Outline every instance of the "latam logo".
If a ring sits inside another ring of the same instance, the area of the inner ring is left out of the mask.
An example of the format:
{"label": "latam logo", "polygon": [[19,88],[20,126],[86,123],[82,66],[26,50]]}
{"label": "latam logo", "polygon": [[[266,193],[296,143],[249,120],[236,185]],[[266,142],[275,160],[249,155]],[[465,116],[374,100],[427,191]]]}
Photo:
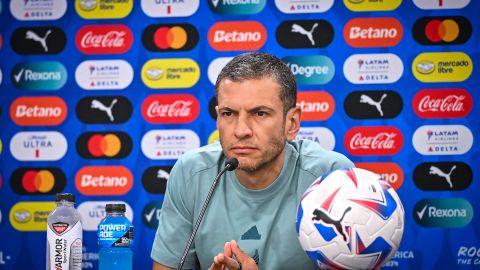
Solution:
{"label": "latam logo", "polygon": [[67,9],[67,0],[49,0],[35,1],[15,0],[11,0],[10,3],[10,12],[17,20],[26,21],[56,20],[60,19],[65,13]]}
{"label": "latam logo", "polygon": [[78,205],[77,210],[81,217],[82,223],[82,229],[85,231],[97,231],[99,223],[105,218],[106,214],[105,208],[106,204],[125,204],[125,217],[131,222],[133,222],[133,211],[131,207],[127,202],[121,201],[85,201]]}
{"label": "latam logo", "polygon": [[88,132],[81,134],[77,140],[76,145],[77,151],[81,157],[88,159],[118,159],[123,158],[129,155],[132,149],[132,141],[129,135],[124,132]]}
{"label": "latam logo", "polygon": [[319,13],[328,11],[334,4],[334,0],[275,0],[275,5],[281,12],[289,14],[300,13]]}
{"label": "latam logo", "polygon": [[470,167],[465,162],[426,162],[420,164],[414,169],[413,176],[414,183],[419,189],[429,191],[458,191],[467,189],[471,184],[473,180],[473,173]]}
{"label": "latam logo", "polygon": [[355,156],[391,156],[397,154],[402,149],[404,141],[402,133],[398,128],[391,126],[364,126],[360,127],[354,127],[347,131],[344,138],[344,145],[349,153]]}
{"label": "latam logo", "polygon": [[38,96],[36,97],[19,97],[13,101],[10,107],[10,116],[13,122],[20,126],[56,126],[61,124],[65,119],[67,115],[67,106],[61,97],[51,96]]}
{"label": "latam logo", "polygon": [[208,42],[212,48],[218,51],[244,51],[257,50],[263,47],[267,38],[267,32],[264,26],[260,22],[254,21],[234,21],[230,22],[217,22],[208,30]]}
{"label": "latam logo", "polygon": [[129,62],[122,60],[85,60],[76,68],[75,75],[75,79],[77,83],[82,89],[89,90],[120,90],[124,89],[130,85],[133,79],[133,69]]}
{"label": "latam logo", "polygon": [[322,48],[327,46],[332,42],[334,35],[334,30],[331,24],[325,20],[296,20],[294,21],[284,21],[276,28],[276,38],[278,43],[285,48]]}
{"label": "latam logo", "polygon": [[155,194],[165,194],[167,182],[169,178],[172,166],[153,166],[155,167],[150,167],[146,170],[144,172],[142,176],[142,184],[145,190],[150,193]]}
{"label": "latam logo", "polygon": [[200,147],[200,140],[197,134],[191,130],[185,129],[173,129],[171,130],[151,130],[144,135],[141,141],[141,148],[144,155],[148,158],[154,160],[175,160],[188,151]]}
{"label": "latam logo", "polygon": [[397,55],[389,53],[383,54],[355,54],[347,58],[343,66],[343,71],[345,76],[348,81],[354,84],[376,84],[393,83],[399,80],[403,73],[404,67],[401,59]]}
{"label": "latam logo", "polygon": [[10,180],[10,186],[14,192],[20,195],[40,195],[55,194],[63,191],[66,184],[66,177],[62,170],[58,168],[48,167],[43,167],[41,168],[17,168],[12,174]]}
{"label": "latam logo", "polygon": [[190,51],[197,45],[199,38],[198,31],[190,24],[153,24],[155,25],[150,25],[144,29],[142,36],[142,42],[144,47],[148,50],[154,52],[183,51]]}
{"label": "latam logo", "polygon": [[126,97],[120,96],[90,96],[81,99],[77,104],[76,111],[77,116],[83,123],[92,124],[113,124],[124,123],[130,119],[133,109],[131,102]]}
{"label": "latam logo", "polygon": [[426,125],[420,127],[414,132],[412,140],[415,150],[422,155],[459,155],[467,153],[473,145],[473,135],[469,128],[462,125]]}
{"label": "latam logo", "polygon": [[262,11],[266,4],[267,0],[260,0],[240,1],[218,0],[208,0],[208,5],[211,10],[216,14],[229,15],[247,15],[256,14]]}
{"label": "latam logo", "polygon": [[412,104],[414,110],[417,115],[422,118],[459,118],[466,117],[471,112],[473,105],[473,100],[470,94],[466,90],[458,88],[452,88],[448,89],[425,89],[417,92],[413,99]]}
{"label": "latam logo", "polygon": [[63,87],[67,80],[67,72],[64,66],[60,62],[52,61],[45,61],[43,62],[24,62],[15,65],[11,73],[11,80],[13,85],[19,89],[30,90],[57,90]]}
{"label": "latam logo", "polygon": [[401,24],[397,19],[389,17],[390,18],[356,18],[352,19],[345,24],[343,31],[343,35],[346,42],[351,46],[356,48],[369,47],[389,47],[396,46],[401,40],[403,36],[403,29]]}
{"label": "latam logo", "polygon": [[41,231],[45,232],[47,228],[47,218],[51,211],[53,211],[56,207],[56,202],[17,202],[10,210],[9,215],[9,219],[12,227],[18,231]]}
{"label": "latam logo", "polygon": [[415,22],[413,26],[412,33],[415,41],[423,45],[451,45],[463,44],[471,38],[472,30],[472,26],[468,19],[462,16],[434,16],[430,17],[422,17]]}
{"label": "latam logo", "polygon": [[83,195],[102,196],[107,196],[124,195],[129,192],[133,185],[134,177],[128,168],[123,166],[87,166],[80,169],[75,176],[75,185],[78,191]]}
{"label": "latam logo", "polygon": [[154,201],[150,202],[146,205],[145,206],[142,211],[142,223],[148,228],[156,230],[158,227],[161,211],[163,203],[163,198],[159,201]]}
{"label": "latam logo", "polygon": [[295,56],[285,57],[282,59],[290,69],[295,77],[298,84],[327,84],[333,77],[335,73],[335,68],[334,64],[332,60],[326,56],[318,55],[312,55],[310,56]]}
{"label": "latam logo", "polygon": [[373,172],[377,174],[386,181],[396,190],[400,189],[404,181],[404,174],[402,169],[397,163],[391,162],[357,162],[354,167],[365,169]]}
{"label": "latam logo", "polygon": [[89,25],[81,27],[76,34],[75,39],[76,44],[79,51],[85,54],[121,54],[126,52],[131,48],[133,41],[133,35],[131,31],[127,26],[118,24],[111,24],[107,25]]}
{"label": "latam logo", "polygon": [[441,52],[437,53],[422,53],[417,56],[412,63],[412,72],[417,79],[422,82],[462,82],[469,78],[473,70],[473,63],[470,57],[466,54],[462,52]]}
{"label": "latam logo", "polygon": [[386,90],[382,91],[378,90],[379,91],[354,91],[348,94],[344,101],[344,109],[348,116],[354,119],[389,119],[397,117],[401,112],[403,108],[403,101],[401,96],[396,91]]}
{"label": "latam logo", "polygon": [[110,0],[75,0],[75,9],[79,16],[85,19],[117,19],[126,17],[133,9],[133,0],[118,0],[114,1]]}
{"label": "latam logo", "polygon": [[346,7],[350,10],[355,12],[378,11],[391,11],[397,9],[400,5],[402,1],[403,0],[391,0],[387,1],[369,0],[343,0],[344,3]]}
{"label": "latam logo", "polygon": [[209,64],[207,72],[208,77],[210,82],[214,85],[216,84],[216,81],[221,71],[226,65],[229,62],[234,58],[232,57],[220,57],[215,59]]}
{"label": "latam logo", "polygon": [[67,40],[65,32],[61,28],[55,27],[22,27],[17,29],[12,33],[10,41],[11,47],[16,53],[24,55],[33,54],[56,54],[60,52],[65,48]]}
{"label": "latam logo", "polygon": [[415,204],[413,211],[413,216],[416,223],[422,226],[427,227],[458,228],[463,227],[470,224],[474,214],[473,207],[466,199],[460,198],[433,198],[431,199],[422,199]]}
{"label": "latam logo", "polygon": [[33,131],[31,132],[17,132],[12,138],[10,142],[10,151],[15,159],[22,161],[56,161],[61,159],[66,154],[68,146],[67,141],[63,134],[55,131],[41,132]]}
{"label": "latam logo", "polygon": [[470,0],[413,0],[413,2],[418,8],[426,10],[447,9],[461,9],[467,6],[470,2]]}
{"label": "latam logo", "polygon": [[316,92],[297,92],[297,101],[296,106],[302,110],[302,120],[307,121],[322,121],[326,120],[331,117],[331,116],[335,110],[335,102],[332,96],[328,92],[324,91],[320,91]]}
{"label": "latam logo", "polygon": [[156,18],[173,17],[187,17],[192,15],[198,10],[199,6],[200,0],[193,0],[171,1],[147,0],[141,0],[141,7],[143,11],[147,16]]}
{"label": "latam logo", "polygon": [[197,99],[193,95],[187,94],[175,94],[165,95],[151,95],[146,98],[142,104],[142,115],[147,122],[154,124],[190,123],[192,122],[197,118],[200,111],[200,105]]}
{"label": "latam logo", "polygon": [[186,58],[177,58],[175,59],[153,59],[148,61],[143,65],[141,73],[142,80],[146,86],[156,89],[161,88],[189,88],[195,85],[198,81],[200,77],[200,68],[196,62],[192,59]]}
{"label": "latam logo", "polygon": [[298,134],[297,135],[296,140],[305,139],[310,140],[322,146],[324,149],[329,150],[333,150],[335,146],[336,140],[335,142],[335,137],[331,130],[327,128],[321,127],[301,127]]}

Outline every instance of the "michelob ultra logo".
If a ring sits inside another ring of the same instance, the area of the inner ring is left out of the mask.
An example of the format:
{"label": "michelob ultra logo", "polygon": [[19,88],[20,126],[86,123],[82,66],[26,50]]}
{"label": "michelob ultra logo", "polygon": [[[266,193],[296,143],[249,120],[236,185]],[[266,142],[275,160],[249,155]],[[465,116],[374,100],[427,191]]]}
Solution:
{"label": "michelob ultra logo", "polygon": [[470,57],[466,54],[462,52],[441,52],[439,53],[422,53],[415,58],[412,64],[412,72],[417,79],[422,82],[459,82],[464,81],[469,78],[473,70],[473,63]]}
{"label": "michelob ultra logo", "polygon": [[75,71],[75,79],[77,83],[82,89],[89,90],[119,90],[124,89],[129,86],[133,79],[133,69],[129,62],[122,60],[86,60],[79,64]]}
{"label": "michelob ultra logo", "polygon": [[397,164],[393,162],[355,162],[355,167],[364,169],[369,170],[381,176],[381,178],[388,182],[396,191],[402,186],[404,179],[404,174],[402,168]]}
{"label": "michelob ultra logo", "polygon": [[329,150],[333,150],[335,146],[336,140],[335,142],[335,137],[331,130],[327,128],[321,127],[301,127],[298,134],[297,135],[296,139],[298,140],[303,139],[307,139],[315,142],[323,147],[324,149]]}
{"label": "michelob ultra logo", "polygon": [[51,211],[53,211],[56,207],[56,202],[17,202],[10,210],[9,217],[12,227],[19,231],[46,231],[47,227],[47,218]]}
{"label": "michelob ultra logo", "polygon": [[79,192],[85,195],[101,196],[120,195],[126,194],[132,188],[134,179],[132,174],[128,168],[123,166],[87,166],[80,169],[75,176],[75,186]]}
{"label": "michelob ultra logo", "polygon": [[191,0],[171,1],[149,0],[141,0],[141,7],[143,11],[147,16],[156,18],[161,17],[187,17],[195,13],[199,6],[200,0]]}
{"label": "michelob ultra logo", "polygon": [[229,15],[246,15],[255,14],[261,12],[264,8],[266,4],[267,0],[242,1],[235,1],[213,0],[208,0],[208,5],[212,11],[218,14]]}
{"label": "michelob ultra logo", "polygon": [[19,168],[14,171],[11,176],[10,185],[13,191],[18,194],[23,195],[40,195],[55,194],[61,192],[64,188],[66,184],[66,177],[62,170],[58,168],[48,167],[44,167],[42,168]]}
{"label": "michelob ultra logo", "polygon": [[75,0],[75,9],[79,16],[85,19],[116,19],[125,17],[132,11],[133,7],[133,0],[112,1],[110,0]]}
{"label": "michelob ultra logo", "polygon": [[456,228],[463,227],[469,224],[473,217],[474,213],[472,205],[466,200],[462,198],[433,198],[429,199],[423,199],[415,204],[413,212],[414,220],[420,225],[426,227],[433,227]]}
{"label": "michelob ultra logo", "polygon": [[46,0],[38,1],[15,0],[10,0],[10,11],[17,20],[26,21],[52,20],[56,20],[61,18],[65,13],[67,9],[67,0]]}
{"label": "michelob ultra logo", "polygon": [[200,69],[198,65],[194,60],[187,58],[177,58],[175,59],[154,59],[150,60],[143,65],[141,73],[142,80],[145,84],[147,86],[151,88],[189,88],[193,86],[198,82],[200,75]]}
{"label": "michelob ultra logo", "polygon": [[391,0],[387,1],[369,0],[343,0],[343,1],[345,5],[349,10],[358,12],[373,11],[389,11],[397,9],[400,5],[402,1],[403,0]]}
{"label": "michelob ultra logo", "polygon": [[20,89],[31,90],[57,90],[63,87],[67,80],[67,72],[64,66],[60,62],[52,61],[45,61],[43,62],[23,62],[15,65],[11,73],[11,80],[14,86]]}
{"label": "michelob ultra logo", "polygon": [[275,5],[281,12],[289,14],[300,13],[316,13],[325,12],[331,8],[334,4],[334,0],[311,0],[307,1],[289,0],[275,0]]}
{"label": "michelob ultra logo", "polygon": [[68,146],[66,138],[64,137],[62,133],[54,131],[33,131],[31,132],[17,132],[12,138],[10,142],[10,152],[14,158],[20,161],[56,161],[62,158],[66,153]]}
{"label": "michelob ultra logo", "polygon": [[151,130],[144,135],[141,141],[141,148],[144,155],[148,158],[155,160],[176,160],[187,151],[200,147],[200,140],[197,134],[191,130],[185,129],[177,129],[175,130]]}
{"label": "michelob ultra logo", "polygon": [[315,92],[297,92],[297,102],[296,106],[302,109],[302,120],[307,121],[322,121],[326,120],[331,117],[335,109],[335,102],[332,96],[328,92],[324,91],[319,91]]}
{"label": "michelob ultra logo", "polygon": [[106,215],[105,208],[106,204],[125,204],[126,211],[125,212],[125,216],[131,223],[133,220],[133,211],[131,207],[127,202],[121,201],[85,201],[78,205],[77,210],[82,218],[82,229],[85,231],[97,231],[99,223],[101,222]]}
{"label": "michelob ultra logo", "polygon": [[267,32],[264,26],[260,22],[254,21],[234,21],[230,22],[217,22],[208,30],[208,42],[212,48],[218,51],[239,51],[258,50],[265,44],[267,37]]}
{"label": "michelob ultra logo", "polygon": [[13,122],[20,126],[56,126],[62,123],[65,119],[67,115],[67,106],[61,97],[49,96],[37,97],[19,97],[12,102],[10,109],[10,115]]}
{"label": "michelob ultra logo", "polygon": [[420,127],[414,132],[412,140],[415,150],[422,155],[459,155],[464,154],[471,149],[473,142],[473,137],[472,133],[468,127],[461,125],[425,125]]}
{"label": "michelob ultra logo", "polygon": [[418,8],[426,10],[443,9],[460,9],[466,7],[470,2],[470,0],[413,0],[413,2]]}
{"label": "michelob ultra logo", "polygon": [[397,45],[403,37],[403,28],[400,22],[394,18],[353,18],[344,25],[343,34],[344,38],[349,45],[353,47],[391,47]]}
{"label": "michelob ultra logo", "polygon": [[295,56],[285,57],[282,59],[291,70],[299,84],[325,84],[329,82],[333,77],[335,73],[335,68],[334,64],[331,59],[326,56],[318,55],[312,55],[310,56]]}

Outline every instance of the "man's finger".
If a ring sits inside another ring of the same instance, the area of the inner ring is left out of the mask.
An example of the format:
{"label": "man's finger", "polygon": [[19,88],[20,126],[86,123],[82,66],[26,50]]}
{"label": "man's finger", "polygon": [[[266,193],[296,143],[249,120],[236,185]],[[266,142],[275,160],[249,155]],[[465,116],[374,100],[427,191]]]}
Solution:
{"label": "man's finger", "polygon": [[213,262],[209,269],[207,270],[223,270],[223,261],[224,255],[221,253],[214,257]]}
{"label": "man's finger", "polygon": [[227,257],[225,255],[223,263],[229,270],[237,270],[239,267],[239,263],[235,260],[233,258]]}
{"label": "man's finger", "polygon": [[239,262],[244,263],[246,260],[251,259],[244,251],[240,249],[240,248],[235,240],[232,240],[230,243],[232,252],[235,256]]}
{"label": "man's finger", "polygon": [[230,242],[226,242],[224,246],[224,250],[223,254],[227,257],[232,257],[232,253],[231,244]]}

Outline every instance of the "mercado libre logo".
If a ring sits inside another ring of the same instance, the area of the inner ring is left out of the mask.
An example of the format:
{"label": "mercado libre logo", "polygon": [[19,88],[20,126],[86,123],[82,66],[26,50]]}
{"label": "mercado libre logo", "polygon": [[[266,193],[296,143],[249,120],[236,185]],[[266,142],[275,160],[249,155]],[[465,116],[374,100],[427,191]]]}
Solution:
{"label": "mercado libre logo", "polygon": [[208,32],[208,42],[212,48],[218,51],[242,51],[257,50],[263,47],[267,39],[267,31],[262,23],[255,21],[233,21],[229,22],[218,22],[211,26]]}
{"label": "mercado libre logo", "polygon": [[153,124],[166,124],[189,123],[193,122],[198,117],[200,110],[200,105],[198,100],[193,95],[187,94],[160,94],[156,95],[149,95],[144,101],[142,105],[142,115],[145,120]]}
{"label": "mercado libre logo", "polygon": [[468,127],[461,125],[425,125],[418,128],[414,133],[412,138],[413,146],[417,152],[423,155],[461,155],[467,153],[471,148],[473,144],[473,136],[471,131]]}
{"label": "mercado libre logo", "polygon": [[67,71],[62,63],[54,61],[44,61],[40,62],[23,62],[15,65],[11,72],[11,81],[14,86],[20,89],[27,90],[57,90],[63,87],[67,80]]}
{"label": "mercado libre logo", "polygon": [[344,138],[344,144],[347,151],[354,156],[391,156],[397,154],[402,149],[404,142],[403,135],[399,129],[393,126],[361,126],[357,127],[354,127],[348,130]]}
{"label": "mercado libre logo", "polygon": [[402,1],[402,0],[379,1],[365,0],[343,0],[343,2],[348,9],[355,12],[376,11],[391,11],[397,9],[400,5]]}
{"label": "mercado libre logo", "polygon": [[118,159],[123,158],[129,155],[132,149],[132,141],[130,137],[127,133],[123,132],[86,132],[79,136],[76,145],[77,151],[81,157],[88,159]]}
{"label": "mercado libre logo", "polygon": [[427,191],[459,191],[467,189],[471,184],[473,180],[473,173],[471,168],[466,163],[449,161],[450,162],[428,162],[422,163],[416,166],[413,173],[413,180],[415,184],[419,189]]}
{"label": "mercado libre logo", "polygon": [[67,40],[65,32],[61,28],[49,26],[51,27],[22,27],[17,29],[12,33],[10,41],[11,47],[16,53],[24,55],[35,54],[56,54],[60,52],[65,48]]}
{"label": "mercado libre logo", "polygon": [[66,139],[62,133],[54,131],[31,131],[27,132],[17,132],[12,138],[10,142],[10,152],[14,158],[20,161],[56,161],[61,159],[66,154],[68,146]]}
{"label": "mercado libre logo", "polygon": [[48,195],[62,192],[66,184],[66,177],[61,169],[52,167],[43,167],[41,168],[17,168],[12,174],[10,180],[10,186],[14,192],[20,195]]}
{"label": "mercado libre logo", "polygon": [[143,11],[147,16],[157,18],[162,17],[187,17],[194,14],[198,9],[200,0],[191,0],[171,1],[149,0],[141,0],[141,7]]}
{"label": "mercado libre logo", "polygon": [[155,229],[156,230],[158,228],[159,220],[160,215],[163,203],[163,199],[159,200],[150,202],[146,205],[145,206],[142,211],[142,223],[147,227],[151,229]]}
{"label": "mercado libre logo", "polygon": [[94,124],[111,124],[124,123],[130,119],[133,109],[131,102],[126,97],[120,96],[89,96],[81,99],[76,106],[76,112],[77,116],[83,123]]}
{"label": "mercado libre logo", "polygon": [[78,205],[77,210],[82,218],[82,229],[85,231],[97,231],[98,226],[101,221],[106,215],[105,208],[106,204],[125,204],[126,211],[125,212],[125,217],[131,221],[129,222],[133,222],[133,211],[131,207],[127,202],[121,201],[85,201]]}
{"label": "mercado libre logo", "polygon": [[146,86],[154,89],[165,88],[189,88],[195,85],[198,81],[200,77],[200,68],[196,62],[192,59],[186,58],[177,58],[173,59],[153,59],[146,62],[143,66],[141,72],[142,81],[144,82]]}
{"label": "mercado libre logo", "polygon": [[473,105],[473,99],[469,92],[464,89],[458,88],[448,88],[446,89],[424,89],[416,93],[412,102],[413,109],[418,116],[422,118],[459,118],[466,117],[471,112]]}
{"label": "mercado libre logo", "polygon": [[404,181],[404,174],[402,169],[397,163],[391,162],[355,162],[355,167],[364,169],[369,170],[381,176],[382,179],[386,181],[397,191],[402,185]]}
{"label": "mercado libre logo", "polygon": [[119,24],[110,24],[108,25],[87,25],[80,28],[76,34],[75,41],[77,47],[82,54],[120,54],[127,52],[131,48],[133,41],[133,34],[127,26]]}
{"label": "mercado libre logo", "polygon": [[133,0],[112,1],[108,0],[75,0],[75,9],[79,16],[85,19],[117,19],[126,17],[133,9]]}
{"label": "mercado libre logo", "polygon": [[198,31],[190,24],[154,24],[146,27],[142,34],[142,42],[144,47],[148,50],[154,52],[186,51],[190,51],[197,45],[199,38]]}
{"label": "mercado libre logo", "polygon": [[169,178],[172,166],[153,166],[155,167],[150,167],[145,170],[142,176],[142,184],[145,190],[150,193],[155,194],[165,194],[167,182]]}
{"label": "mercado libre logo", "polygon": [[313,55],[309,56],[293,56],[285,57],[282,59],[292,72],[296,79],[298,84],[303,84],[307,85],[314,84],[327,84],[333,77],[335,73],[335,68],[334,64],[331,59],[326,56],[318,55]]}
{"label": "mercado libre logo", "polygon": [[208,5],[211,10],[215,13],[225,15],[247,15],[256,14],[262,11],[266,4],[267,0],[243,1],[234,1],[212,0],[208,0]]}
{"label": "mercado libre logo", "polygon": [[49,96],[38,96],[36,97],[19,97],[12,102],[10,109],[10,116],[13,122],[20,126],[56,126],[61,124],[65,119],[67,115],[67,106],[61,97]]}
{"label": "mercado libre logo", "polygon": [[331,24],[325,20],[292,20],[283,22],[276,28],[276,38],[278,43],[285,48],[322,48],[328,46],[334,38],[334,30]]}
{"label": "mercado libre logo", "polygon": [[128,168],[123,166],[87,166],[80,169],[75,176],[75,185],[78,191],[83,195],[102,196],[124,195],[128,193],[132,187],[134,179],[132,174]]}
{"label": "mercado libre logo", "polygon": [[13,16],[18,20],[23,21],[31,21],[52,20],[56,20],[61,18],[65,13],[67,9],[67,0],[51,0],[33,1],[12,0],[10,3],[10,11]]}
{"label": "mercado libre logo", "polygon": [[454,228],[464,227],[470,223],[473,217],[474,213],[472,205],[465,199],[461,198],[433,198],[429,199],[422,199],[415,204],[413,211],[414,220],[420,225],[424,227],[431,227]]}
{"label": "mercado libre logo", "polygon": [[10,209],[9,218],[12,227],[18,231],[46,231],[47,227],[47,218],[50,212],[56,208],[56,202],[18,202]]}
{"label": "mercado libre logo", "polygon": [[401,112],[403,108],[403,101],[400,94],[391,90],[385,90],[379,91],[372,90],[374,91],[354,91],[348,94],[344,101],[344,109],[348,116],[353,119],[388,119],[397,117]]}
{"label": "mercado libre logo", "polygon": [[403,36],[403,28],[400,22],[394,18],[354,18],[346,23],[343,30],[343,35],[346,42],[351,46],[356,48],[369,47],[389,47],[396,46],[401,40]]}
{"label": "mercado libre logo", "polygon": [[331,8],[334,4],[334,0],[311,0],[307,1],[289,0],[275,0],[275,5],[281,12],[289,14],[304,13],[318,13],[325,12]]}
{"label": "mercado libre logo", "polygon": [[466,54],[462,52],[443,52],[439,53],[422,53],[417,56],[412,63],[412,72],[417,79],[422,82],[462,82],[469,78],[473,70],[473,63],[471,58]]}
{"label": "mercado libre logo", "polygon": [[414,23],[412,33],[415,41],[423,45],[454,45],[463,44],[468,41],[472,33],[472,26],[468,19],[462,16],[433,16],[431,17],[422,17]]}

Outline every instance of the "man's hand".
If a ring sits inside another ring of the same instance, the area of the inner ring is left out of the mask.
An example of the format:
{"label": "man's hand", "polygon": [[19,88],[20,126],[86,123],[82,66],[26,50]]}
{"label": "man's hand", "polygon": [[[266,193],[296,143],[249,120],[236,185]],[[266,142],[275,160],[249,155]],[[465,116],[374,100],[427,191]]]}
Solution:
{"label": "man's hand", "polygon": [[[222,270],[226,269],[231,270],[259,270],[254,260],[242,251],[235,240],[226,243],[224,247],[224,252],[219,254],[213,258],[214,260],[209,270]],[[235,256],[236,260],[231,257]]]}

